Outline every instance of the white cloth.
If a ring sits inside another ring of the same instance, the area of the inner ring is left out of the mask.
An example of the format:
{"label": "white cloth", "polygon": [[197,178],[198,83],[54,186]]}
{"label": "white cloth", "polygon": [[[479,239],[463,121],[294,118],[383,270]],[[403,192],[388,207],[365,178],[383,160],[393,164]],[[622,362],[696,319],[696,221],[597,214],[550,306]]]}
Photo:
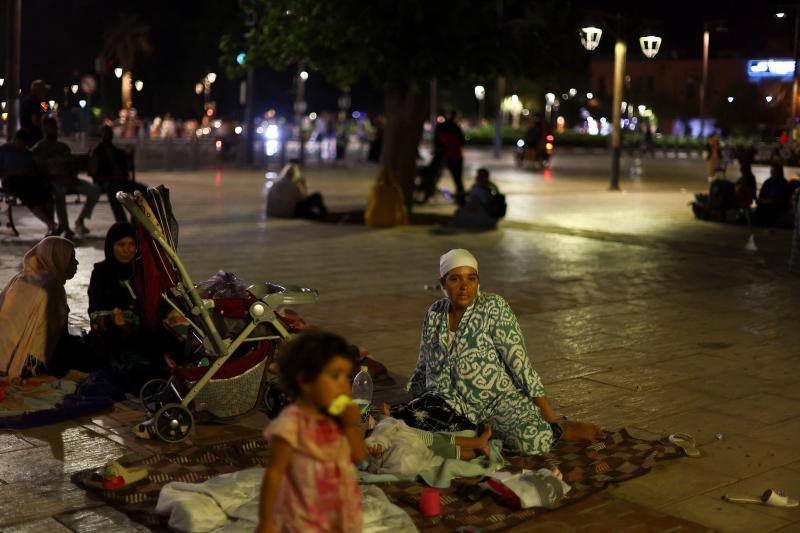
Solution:
{"label": "white cloth", "polygon": [[440,257],[439,267],[440,277],[441,278],[445,277],[452,269],[460,267],[471,267],[475,269],[476,273],[478,272],[478,263],[476,258],[466,249],[452,249]]}
{"label": "white cloth", "polygon": [[[168,525],[174,530],[190,533],[252,533],[258,523],[259,499],[265,469],[258,467],[218,476],[198,484],[175,482],[169,483],[162,488],[156,508],[157,513],[170,515]],[[408,514],[397,506],[391,503],[380,488],[373,486],[362,486],[363,520],[363,532],[368,533],[381,533],[390,531],[394,533],[413,533],[417,530]]]}
{"label": "white cloth", "polygon": [[383,419],[377,424],[369,438],[365,439],[367,446],[382,445],[383,452],[380,458],[369,457],[369,471],[374,474],[393,474],[402,479],[413,480],[421,472],[429,468],[438,466],[443,462],[443,458],[437,456],[427,446],[414,429],[408,427],[403,421],[390,417]]}

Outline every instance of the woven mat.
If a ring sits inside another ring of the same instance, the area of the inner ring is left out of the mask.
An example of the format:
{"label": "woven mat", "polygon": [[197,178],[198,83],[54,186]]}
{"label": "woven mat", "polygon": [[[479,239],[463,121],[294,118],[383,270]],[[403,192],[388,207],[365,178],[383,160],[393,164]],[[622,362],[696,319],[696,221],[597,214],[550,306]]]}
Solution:
{"label": "woven mat", "polygon": [[[159,454],[128,464],[147,467],[150,472],[148,480],[116,491],[88,489],[112,506],[129,515],[134,520],[155,529],[166,528],[166,517],[155,515],[155,507],[161,487],[171,481],[198,483],[214,476],[264,464],[268,446],[261,439],[204,446],[193,446],[175,453]],[[509,457],[509,470],[534,469],[553,464],[557,465],[572,488],[568,495],[560,501],[558,508],[568,505],[602,489],[609,483],[624,481],[646,474],[656,461],[680,457],[683,453],[676,448],[657,441],[649,441],[633,438],[625,429],[609,434],[604,442],[591,445],[585,443],[561,442],[547,455],[535,457]],[[469,500],[470,488],[479,483],[477,478],[457,479],[451,488],[442,491],[442,516],[434,518],[423,517],[417,510],[422,484],[404,482],[379,485],[391,500],[406,510],[421,530],[448,532],[464,526],[473,526],[485,531],[503,530],[530,520],[537,514],[548,511],[537,509],[516,511],[503,506],[486,494],[476,501]],[[78,485],[88,472],[79,472],[72,477]]]}

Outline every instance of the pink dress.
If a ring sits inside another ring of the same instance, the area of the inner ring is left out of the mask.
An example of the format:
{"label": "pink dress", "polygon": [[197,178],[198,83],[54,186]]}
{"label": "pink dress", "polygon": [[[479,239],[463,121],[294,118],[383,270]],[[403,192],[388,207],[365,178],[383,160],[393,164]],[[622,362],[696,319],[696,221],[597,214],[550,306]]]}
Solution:
{"label": "pink dress", "polygon": [[265,437],[270,441],[275,437],[280,437],[290,444],[294,452],[275,502],[275,515],[279,531],[291,532],[308,532],[313,531],[358,533],[362,531],[362,514],[361,495],[349,444],[340,427],[334,420],[321,414],[310,414],[291,404],[265,429]]}

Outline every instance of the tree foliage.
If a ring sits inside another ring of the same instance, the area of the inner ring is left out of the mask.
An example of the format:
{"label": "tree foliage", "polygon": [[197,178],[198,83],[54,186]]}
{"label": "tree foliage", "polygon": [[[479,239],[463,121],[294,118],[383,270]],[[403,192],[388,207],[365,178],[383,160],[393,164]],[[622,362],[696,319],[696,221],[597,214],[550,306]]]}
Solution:
{"label": "tree foliage", "polygon": [[577,42],[573,32],[567,32],[565,3],[548,0],[542,2],[475,0],[339,0],[328,2],[314,0],[239,0],[244,15],[240,32],[226,35],[222,40],[223,60],[233,75],[238,67],[233,59],[241,51],[246,51],[248,63],[282,69],[301,62],[309,70],[321,72],[330,81],[344,87],[352,85],[356,80],[369,79],[377,86],[402,85],[410,88],[436,78],[442,82],[506,74],[535,75],[567,67],[565,58],[576,48],[565,39]]}

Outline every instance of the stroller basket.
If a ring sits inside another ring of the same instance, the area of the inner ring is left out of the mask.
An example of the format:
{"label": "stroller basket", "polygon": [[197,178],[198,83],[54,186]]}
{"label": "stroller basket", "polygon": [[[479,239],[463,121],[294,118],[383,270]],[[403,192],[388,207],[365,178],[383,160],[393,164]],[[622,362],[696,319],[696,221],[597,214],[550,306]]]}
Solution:
{"label": "stroller basket", "polygon": [[[265,373],[266,366],[272,352],[272,343],[265,342],[249,354],[238,359],[226,362],[196,395],[193,401],[194,410],[198,412],[205,411],[219,418],[229,418],[243,414],[255,407],[260,397],[261,386]],[[205,375],[209,368],[200,366],[190,367],[178,367],[168,355],[164,357],[170,369],[174,380],[180,389],[189,390]]]}

